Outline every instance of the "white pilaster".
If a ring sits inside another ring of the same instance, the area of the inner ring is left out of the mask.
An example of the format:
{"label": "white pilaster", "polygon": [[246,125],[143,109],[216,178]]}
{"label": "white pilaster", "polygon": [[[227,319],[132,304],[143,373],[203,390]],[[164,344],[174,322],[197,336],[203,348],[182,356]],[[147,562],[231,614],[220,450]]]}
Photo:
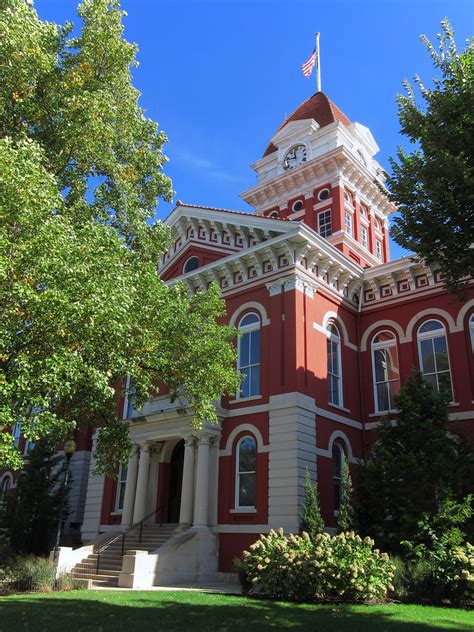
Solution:
{"label": "white pilaster", "polygon": [[209,476],[210,435],[202,435],[199,437],[196,476],[196,491],[195,496],[194,519],[193,526],[197,528],[204,528],[208,526]]}
{"label": "white pilaster", "polygon": [[304,496],[304,482],[306,466],[314,480],[316,472],[316,408],[314,399],[300,393],[295,392],[270,397],[269,426],[269,527],[277,529],[282,526],[285,531],[297,531],[299,527],[299,518]]}
{"label": "white pilaster", "polygon": [[137,446],[134,446],[129,461],[127,471],[127,477],[125,490],[124,501],[121,524],[127,526],[132,525],[135,500],[135,496],[137,479],[138,457],[138,450]]}
{"label": "white pilaster", "polygon": [[210,526],[217,526],[218,500],[218,491],[219,469],[219,437],[213,437],[210,449],[210,465],[209,470],[210,474],[209,487],[209,517],[208,522]]}
{"label": "white pilaster", "polygon": [[96,446],[97,432],[96,432],[93,439],[92,452],[84,511],[84,518],[81,530],[82,539],[86,543],[95,538],[99,532],[105,477],[103,474],[99,475],[92,474],[96,464],[94,456]]}
{"label": "white pilaster", "polygon": [[141,521],[145,517],[147,493],[149,471],[150,455],[150,446],[146,444],[140,445],[140,456],[139,461],[137,482],[133,521],[134,524]]}
{"label": "white pilaster", "polygon": [[186,529],[190,527],[193,521],[194,480],[195,458],[195,437],[187,437],[185,440],[184,453],[184,457],[181,500],[179,525],[181,529]]}

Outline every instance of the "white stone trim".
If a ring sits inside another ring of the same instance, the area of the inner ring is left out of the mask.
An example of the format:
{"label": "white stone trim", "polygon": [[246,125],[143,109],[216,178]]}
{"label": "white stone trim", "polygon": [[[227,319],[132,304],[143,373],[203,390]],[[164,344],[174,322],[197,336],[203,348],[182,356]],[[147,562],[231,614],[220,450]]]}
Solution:
{"label": "white stone trim", "polygon": [[254,534],[267,533],[270,528],[268,524],[248,524],[244,525],[224,524],[218,524],[217,527],[217,533],[245,533]]}
{"label": "white stone trim", "polygon": [[333,412],[317,406],[316,411],[317,415],[319,415],[347,426],[358,429],[362,429],[363,425],[360,421],[353,420]]}
{"label": "white stone trim", "polygon": [[448,329],[451,334],[457,331],[456,324],[453,318],[449,313],[442,309],[433,307],[434,308],[428,308],[421,311],[414,315],[409,322],[406,329],[406,341],[411,341],[413,338],[413,332],[415,325],[425,317],[432,317],[435,321],[437,316],[443,318],[448,325]]}
{"label": "white stone trim", "polygon": [[265,445],[261,434],[257,427],[247,422],[236,427],[230,432],[224,449],[219,451],[219,457],[231,456],[235,439],[238,434],[247,432],[252,434],[255,438],[257,443],[257,452],[260,453],[268,452],[270,447],[269,445]]}
{"label": "white stone trim", "polygon": [[233,313],[229,321],[229,326],[232,327],[236,326],[236,322],[244,311],[251,310],[255,310],[259,313],[261,320],[261,327],[266,326],[270,324],[270,320],[268,317],[267,312],[264,306],[260,303],[254,301],[250,301],[239,306]]}
{"label": "white stone trim", "polygon": [[464,319],[466,315],[470,310],[470,309],[474,307],[474,298],[465,303],[458,313],[456,320],[456,326],[455,331],[464,331]]}
{"label": "white stone trim", "polygon": [[332,311],[327,311],[323,318],[322,326],[315,322],[313,322],[313,328],[322,333],[327,337],[329,337],[329,333],[327,328],[330,320],[332,319],[336,322],[334,323],[341,329],[344,345],[353,350],[357,352],[358,347],[349,341],[348,331],[344,322],[340,316],[336,312]]}
{"label": "white stone trim", "polygon": [[297,290],[305,294],[310,298],[313,298],[317,290],[316,286],[310,283],[301,275],[296,271],[292,276],[283,278],[266,284],[269,294],[272,297],[288,291]]}
{"label": "white stone trim", "polygon": [[360,349],[362,352],[367,350],[367,345],[368,339],[372,332],[378,328],[383,327],[390,327],[394,329],[397,333],[399,340],[399,344],[411,341],[411,338],[405,337],[404,331],[402,327],[396,321],[384,319],[371,324],[362,335],[360,345]]}

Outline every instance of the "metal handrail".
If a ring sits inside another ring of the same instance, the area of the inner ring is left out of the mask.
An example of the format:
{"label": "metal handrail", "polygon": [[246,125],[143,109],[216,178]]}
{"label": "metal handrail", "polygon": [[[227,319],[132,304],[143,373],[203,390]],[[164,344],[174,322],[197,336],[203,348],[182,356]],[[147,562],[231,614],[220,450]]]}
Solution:
{"label": "metal handrail", "polygon": [[142,520],[130,526],[129,528],[108,540],[98,549],[97,554],[96,574],[99,574],[100,560],[101,554],[122,537],[122,542],[121,555],[124,555],[126,536],[132,531],[139,527],[140,528],[139,535],[139,541],[141,544],[143,531],[143,526],[144,522],[156,514],[160,511],[160,528],[163,524],[163,506],[161,506],[156,508],[142,519]]}

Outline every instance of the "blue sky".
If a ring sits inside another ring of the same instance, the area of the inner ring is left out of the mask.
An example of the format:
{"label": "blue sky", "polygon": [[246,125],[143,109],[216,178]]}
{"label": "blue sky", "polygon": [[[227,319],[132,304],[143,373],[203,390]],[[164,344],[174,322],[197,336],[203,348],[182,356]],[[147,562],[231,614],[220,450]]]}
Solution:
{"label": "blue sky", "polygon": [[[458,47],[462,49],[474,30],[474,11],[472,0],[184,0],[123,0],[122,5],[127,12],[125,36],[139,46],[139,66],[134,72],[134,83],[142,94],[141,103],[150,117],[157,121],[168,136],[166,173],[172,178],[177,199],[192,203],[249,211],[249,207],[238,195],[255,183],[255,175],[249,165],[261,156],[267,143],[284,118],[315,91],[315,79],[304,79],[300,67],[314,48],[314,32],[321,31],[322,88],[350,119],[370,127],[380,148],[377,158],[385,168],[389,157],[403,140],[399,133],[395,95],[402,90],[402,80],[417,73],[428,83],[434,73],[428,54],[418,37],[423,33],[434,41],[442,19],[447,15],[455,31]],[[75,19],[75,0],[36,0],[36,7],[42,18],[59,22]],[[158,217],[165,217],[171,208],[162,202],[158,209]],[[402,255],[403,251],[392,242],[392,259]]]}

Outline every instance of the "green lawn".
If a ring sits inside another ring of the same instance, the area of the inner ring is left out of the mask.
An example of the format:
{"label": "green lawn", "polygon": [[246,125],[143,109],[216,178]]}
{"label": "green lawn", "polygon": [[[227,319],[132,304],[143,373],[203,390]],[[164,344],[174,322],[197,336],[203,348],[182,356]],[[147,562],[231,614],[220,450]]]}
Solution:
{"label": "green lawn", "polygon": [[178,630],[182,632],[189,630],[230,631],[243,630],[247,632],[284,628],[322,632],[343,632],[347,631],[374,632],[394,631],[429,632],[436,630],[474,630],[474,612],[454,609],[394,604],[377,606],[311,605],[251,599],[235,596],[179,591],[167,592],[81,591],[59,593],[14,595],[0,598],[0,632],[42,631],[53,632],[105,632],[163,630]]}

